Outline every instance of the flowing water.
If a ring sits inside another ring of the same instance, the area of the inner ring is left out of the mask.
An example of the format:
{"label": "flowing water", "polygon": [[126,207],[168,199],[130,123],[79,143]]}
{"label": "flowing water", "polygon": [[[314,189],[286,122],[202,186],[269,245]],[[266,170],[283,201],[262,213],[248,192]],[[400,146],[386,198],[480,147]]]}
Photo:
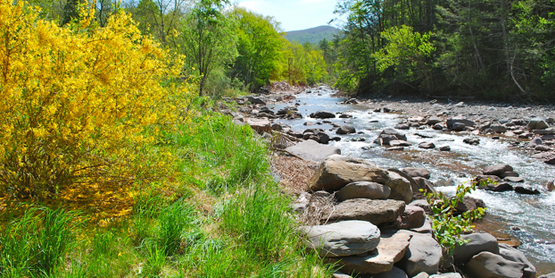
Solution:
{"label": "flowing water", "polygon": [[[353,105],[339,104],[344,99],[331,97],[331,91],[323,89],[321,94],[297,94],[297,101],[301,104],[298,108],[303,115],[303,120],[279,120],[291,126],[294,131],[301,131],[307,128],[317,127],[326,130],[330,137],[336,136],[331,124],[308,126],[303,125],[306,121],[322,122],[323,120],[309,118],[309,114],[319,110],[334,112],[346,112],[354,117],[350,119],[326,119],[337,124],[352,124],[360,134],[342,135],[339,142],[330,141],[330,145],[340,147],[342,154],[366,159],[383,168],[423,167],[431,171],[431,181],[442,183],[436,189],[453,195],[457,184],[468,183],[472,176],[479,174],[484,167],[496,164],[507,163],[526,180],[525,184],[541,190],[542,195],[523,195],[513,192],[502,193],[477,190],[470,195],[482,199],[488,208],[488,215],[480,225],[498,237],[498,233],[509,235],[519,240],[522,244],[518,247],[538,269],[543,274],[555,272],[555,193],[543,190],[548,181],[555,177],[555,167],[533,159],[512,146],[509,138],[495,140],[488,137],[480,137],[480,144],[476,146],[463,143],[463,139],[473,135],[450,132],[435,131],[430,128],[401,131],[413,145],[402,151],[386,151],[384,147],[372,143],[383,129],[393,127],[404,120],[404,115],[389,113],[375,113],[361,105]],[[446,145],[451,147],[451,152],[442,152],[437,149],[425,150],[417,147],[419,142],[432,142],[438,147]],[[270,107],[276,110],[292,104],[281,104]]]}

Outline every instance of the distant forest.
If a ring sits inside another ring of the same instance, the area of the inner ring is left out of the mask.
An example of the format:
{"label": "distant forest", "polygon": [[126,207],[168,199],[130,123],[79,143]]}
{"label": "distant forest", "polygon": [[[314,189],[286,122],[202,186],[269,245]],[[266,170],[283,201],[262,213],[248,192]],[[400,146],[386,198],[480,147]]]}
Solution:
{"label": "distant forest", "polygon": [[341,30],[332,26],[320,26],[318,27],[312,28],[304,30],[290,31],[286,32],[285,38],[291,42],[295,42],[301,44],[308,43],[316,45],[317,44],[324,39],[328,40],[328,41],[333,39],[334,35],[337,35]]}

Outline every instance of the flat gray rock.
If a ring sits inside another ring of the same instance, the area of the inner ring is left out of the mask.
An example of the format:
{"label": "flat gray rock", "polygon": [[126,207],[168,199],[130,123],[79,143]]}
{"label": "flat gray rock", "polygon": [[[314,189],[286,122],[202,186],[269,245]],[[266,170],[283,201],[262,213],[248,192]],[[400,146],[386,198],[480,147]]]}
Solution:
{"label": "flat gray rock", "polygon": [[388,172],[383,169],[368,161],[358,158],[336,155],[331,155],[322,162],[317,170],[308,183],[310,190],[314,191],[323,190],[330,191],[330,192],[339,190],[346,185],[352,182],[363,181],[377,182],[378,183],[385,184],[385,182],[389,180]]}
{"label": "flat gray rock", "polygon": [[462,235],[461,239],[469,241],[468,243],[455,247],[453,253],[455,264],[466,263],[474,256],[481,252],[486,251],[490,252],[494,254],[499,254],[499,245],[496,238],[492,235],[487,233],[475,233],[467,235]]}
{"label": "flat gray rock", "polygon": [[391,192],[390,188],[382,184],[373,182],[363,181],[356,182],[350,183],[343,188],[336,192],[336,197],[339,202],[349,199],[359,198],[376,199],[387,199]]}
{"label": "flat gray rock", "polygon": [[347,220],[361,220],[370,222],[375,225],[379,226],[381,224],[387,223],[395,221],[404,210],[406,204],[402,201],[394,200],[376,200],[360,198],[355,199],[350,199],[336,205],[335,208],[325,212],[320,219],[321,223],[342,221]]}
{"label": "flat gray rock", "polygon": [[303,159],[317,163],[321,163],[328,157],[335,154],[340,154],[341,152],[339,148],[331,146],[320,144],[313,140],[307,140],[285,149],[290,153]]}
{"label": "flat gray rock", "polygon": [[374,225],[366,221],[351,220],[349,221],[343,221],[327,225],[311,226],[302,227],[309,239],[308,248],[318,250],[321,257],[340,257],[358,255],[366,253],[373,250],[378,246],[380,239],[380,230]]}
{"label": "flat gray rock", "polygon": [[466,264],[465,269],[469,276],[475,278],[519,278],[523,277],[524,268],[527,266],[522,263],[513,262],[506,259],[499,255],[485,251],[476,255]]}
{"label": "flat gray rock", "polygon": [[524,270],[524,274],[521,278],[532,278],[536,277],[536,269],[534,265],[528,260],[522,252],[513,247],[506,244],[499,244],[499,255],[508,260],[513,262],[517,262],[525,264],[526,266]]}
{"label": "flat gray rock", "polygon": [[486,175],[491,175],[500,176],[505,172],[509,171],[513,171],[513,167],[507,164],[496,164],[498,165],[494,165],[486,167],[483,171],[483,174]]}
{"label": "flat gray rock", "polygon": [[415,177],[421,177],[427,179],[429,179],[431,176],[431,172],[428,170],[424,168],[407,167],[400,170],[404,172],[408,175],[414,178]]}
{"label": "flat gray rock", "polygon": [[412,235],[409,234],[400,230],[394,230],[392,231],[383,231],[378,246],[375,251],[363,256],[355,256],[339,258],[330,258],[330,262],[336,262],[341,267],[341,271],[345,273],[376,274],[393,270],[394,264],[402,259],[409,245]]}

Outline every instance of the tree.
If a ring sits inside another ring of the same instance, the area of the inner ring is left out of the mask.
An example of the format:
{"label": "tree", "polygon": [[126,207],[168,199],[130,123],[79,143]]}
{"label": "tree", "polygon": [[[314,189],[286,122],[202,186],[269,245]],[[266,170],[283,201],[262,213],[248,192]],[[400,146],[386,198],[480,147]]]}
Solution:
{"label": "tree", "polygon": [[214,69],[216,67],[232,62],[237,54],[235,46],[236,42],[236,38],[233,32],[234,21],[232,17],[228,18],[222,12],[227,1],[215,0],[200,0],[185,20],[182,29],[182,36],[184,44],[184,49],[190,69],[195,68],[200,76],[199,89],[199,95],[203,94],[204,87],[207,79]]}

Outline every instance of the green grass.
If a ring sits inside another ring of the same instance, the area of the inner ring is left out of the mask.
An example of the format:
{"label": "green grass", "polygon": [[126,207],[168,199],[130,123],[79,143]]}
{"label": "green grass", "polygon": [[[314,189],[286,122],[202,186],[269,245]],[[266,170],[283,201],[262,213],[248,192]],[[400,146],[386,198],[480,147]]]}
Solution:
{"label": "green grass", "polygon": [[174,133],[166,135],[162,143],[150,146],[152,153],[170,152],[179,158],[172,165],[180,174],[171,181],[163,179],[142,185],[134,196],[134,203],[131,214],[125,218],[107,221],[107,225],[86,221],[87,215],[59,209],[48,209],[32,203],[20,216],[11,216],[5,212],[1,215],[0,250],[0,277],[7,277],[329,277],[333,271],[316,254],[304,252],[302,237],[298,232],[298,224],[290,213],[289,205],[291,198],[282,194],[270,174],[267,147],[248,126],[235,126],[229,117],[204,112]]}

